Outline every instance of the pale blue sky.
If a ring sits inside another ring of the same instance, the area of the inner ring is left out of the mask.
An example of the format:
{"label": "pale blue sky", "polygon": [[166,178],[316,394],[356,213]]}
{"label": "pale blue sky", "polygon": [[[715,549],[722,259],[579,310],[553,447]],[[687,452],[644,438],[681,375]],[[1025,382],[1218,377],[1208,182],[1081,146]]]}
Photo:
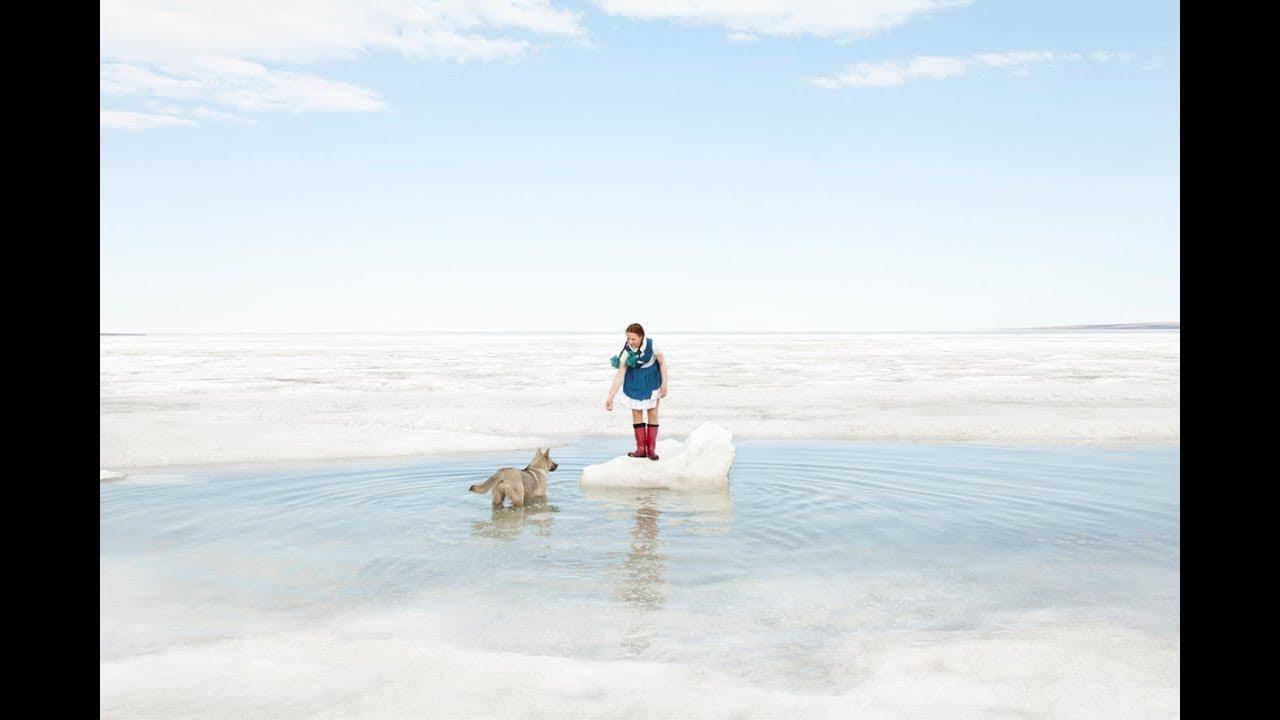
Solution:
{"label": "pale blue sky", "polygon": [[944,330],[1179,319],[1179,7],[1172,2],[974,2],[914,11],[926,1],[756,3],[745,10],[727,0],[601,1],[492,0],[470,3],[222,1],[208,18],[104,0],[101,110],[101,328],[105,331],[613,330],[638,320],[652,330]]}

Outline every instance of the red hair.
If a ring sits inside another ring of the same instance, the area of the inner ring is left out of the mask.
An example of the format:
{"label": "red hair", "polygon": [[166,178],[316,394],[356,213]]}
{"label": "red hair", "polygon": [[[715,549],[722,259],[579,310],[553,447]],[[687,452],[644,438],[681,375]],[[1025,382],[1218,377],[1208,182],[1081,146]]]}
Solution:
{"label": "red hair", "polygon": [[641,336],[642,340],[645,336],[644,328],[638,323],[633,323],[626,327],[626,333],[635,333]]}

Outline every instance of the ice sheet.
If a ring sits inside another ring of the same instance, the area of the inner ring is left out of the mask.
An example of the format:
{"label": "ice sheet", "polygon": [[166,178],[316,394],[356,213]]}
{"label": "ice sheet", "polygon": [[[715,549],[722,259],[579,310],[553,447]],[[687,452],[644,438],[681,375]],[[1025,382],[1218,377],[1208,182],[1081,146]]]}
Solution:
{"label": "ice sheet", "polygon": [[601,660],[472,649],[451,634],[446,620],[426,613],[386,612],[310,628],[268,632],[186,645],[100,662],[100,706],[104,717],[165,718],[394,718],[417,717],[482,718],[779,718],[913,718],[937,720],[985,717],[1024,717],[1135,720],[1179,716],[1177,643],[1105,622],[1078,623],[1056,622],[1023,629],[939,638],[920,633],[856,637],[829,649],[821,667],[802,671],[846,674],[846,688],[834,693],[765,686],[738,675],[677,662]]}
{"label": "ice sheet", "polygon": [[[607,359],[623,338],[618,335],[355,335],[102,337],[100,344],[100,468],[115,471],[158,465],[409,455],[531,448],[582,435],[616,435],[624,445],[631,436],[631,417],[625,408],[606,413],[603,402],[613,375]],[[1034,443],[1165,443],[1179,440],[1179,332],[790,335],[655,335],[670,366],[670,392],[660,409],[664,437],[682,437],[704,422],[716,422],[739,438],[807,438]]]}

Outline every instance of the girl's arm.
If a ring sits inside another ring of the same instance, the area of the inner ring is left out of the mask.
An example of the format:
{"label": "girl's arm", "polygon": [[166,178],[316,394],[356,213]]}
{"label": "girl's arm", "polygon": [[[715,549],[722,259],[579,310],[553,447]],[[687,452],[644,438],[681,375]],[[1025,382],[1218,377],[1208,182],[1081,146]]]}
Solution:
{"label": "girl's arm", "polygon": [[656,359],[660,368],[661,378],[660,393],[660,397],[665,397],[667,393],[668,379],[668,370],[663,353],[656,353]]}
{"label": "girl's arm", "polygon": [[618,369],[616,374],[606,400],[606,409],[612,411],[613,400],[617,393],[623,382],[626,370],[625,364]]}

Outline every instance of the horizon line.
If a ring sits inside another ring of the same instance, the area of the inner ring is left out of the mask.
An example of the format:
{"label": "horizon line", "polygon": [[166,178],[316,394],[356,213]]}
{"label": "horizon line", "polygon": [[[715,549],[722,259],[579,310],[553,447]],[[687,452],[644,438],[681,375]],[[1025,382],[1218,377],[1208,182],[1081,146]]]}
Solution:
{"label": "horizon line", "polygon": [[[961,330],[806,330],[664,330],[662,334],[691,335],[730,335],[753,334],[788,335],[834,335],[857,334],[969,333],[1108,330],[1180,330],[1180,321],[1161,321],[1157,322],[1064,325],[1003,328],[977,328]],[[198,335],[461,335],[574,335],[616,334],[617,330],[543,330],[509,329],[504,330],[336,330],[293,331],[289,330],[245,331],[185,331],[117,332],[100,331],[99,336]]]}

